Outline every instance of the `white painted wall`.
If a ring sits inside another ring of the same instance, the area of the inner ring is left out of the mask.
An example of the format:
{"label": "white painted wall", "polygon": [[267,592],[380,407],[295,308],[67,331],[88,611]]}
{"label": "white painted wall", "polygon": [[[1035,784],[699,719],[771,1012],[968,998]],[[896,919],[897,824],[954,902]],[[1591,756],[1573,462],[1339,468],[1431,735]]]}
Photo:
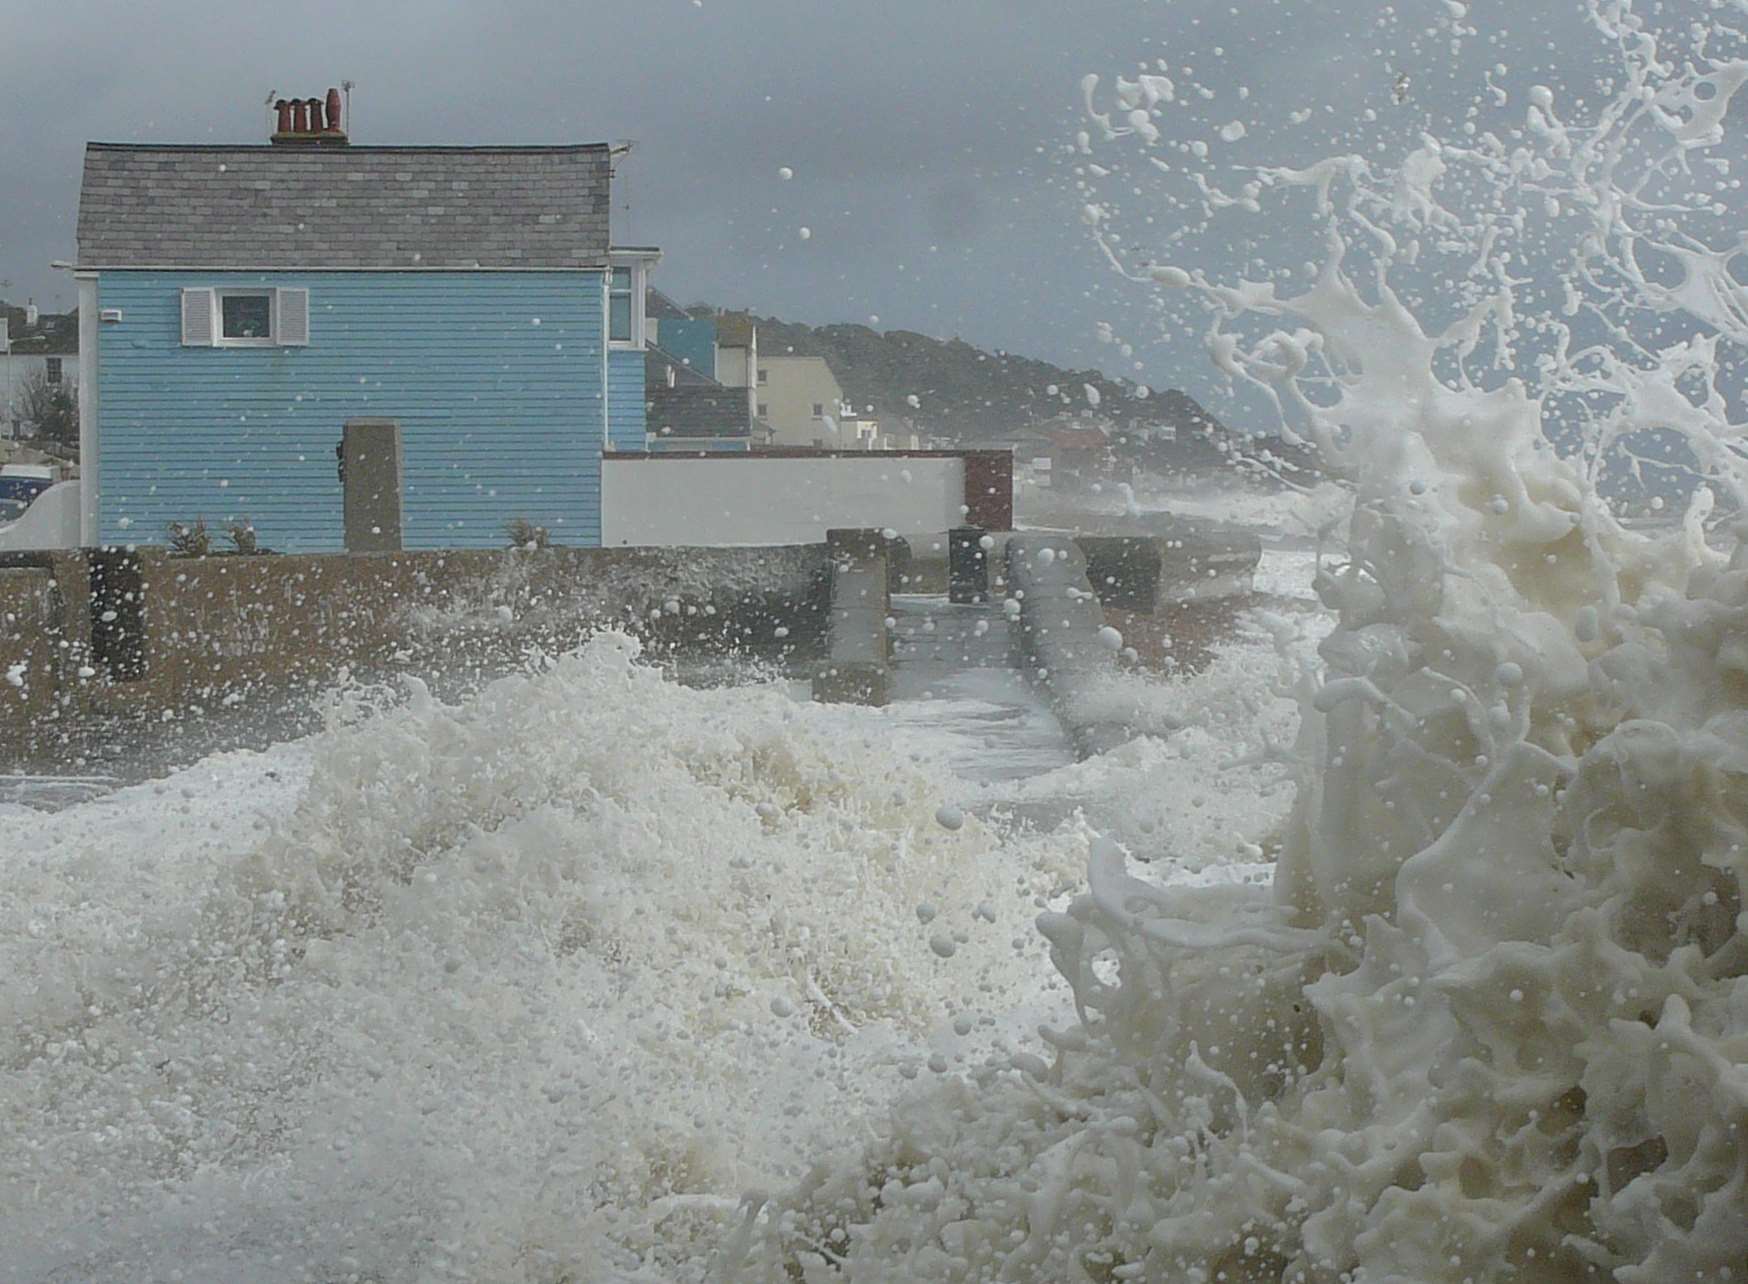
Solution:
{"label": "white painted wall", "polygon": [[750,382],[750,368],[752,361],[752,350],[744,346],[719,344],[717,348],[717,380],[728,387],[747,387]]}
{"label": "white painted wall", "polygon": [[23,394],[27,383],[37,375],[46,372],[51,358],[60,364],[64,384],[70,390],[76,390],[79,376],[79,354],[12,353],[0,353],[0,437],[13,438],[25,435],[33,426],[23,421],[22,414]]}
{"label": "white painted wall", "polygon": [[602,541],[605,546],[723,546],[821,543],[830,528],[890,528],[907,537],[939,534],[964,523],[964,460],[957,458],[927,458],[874,454],[846,457],[768,458],[755,454],[724,458],[605,459],[603,464]]}

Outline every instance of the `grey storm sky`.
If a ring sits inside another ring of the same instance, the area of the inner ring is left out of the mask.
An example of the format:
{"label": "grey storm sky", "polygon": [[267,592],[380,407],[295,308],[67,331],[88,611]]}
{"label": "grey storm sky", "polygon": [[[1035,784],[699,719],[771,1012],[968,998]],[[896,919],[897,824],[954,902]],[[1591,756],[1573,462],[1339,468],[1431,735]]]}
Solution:
{"label": "grey storm sky", "polygon": [[[1455,123],[1493,61],[1510,63],[1510,82],[1588,75],[1576,0],[1512,0],[1512,32],[1482,33],[1451,54],[1446,0],[1279,0],[667,0],[463,2],[459,0],[304,0],[219,6],[172,0],[144,4],[0,1],[0,273],[5,297],[70,307],[72,282],[46,264],[71,257],[82,147],[86,141],[264,142],[268,92],[309,97],[352,78],[352,138],[363,143],[526,143],[636,140],[615,184],[614,239],[664,248],[656,283],[683,302],[708,301],[815,323],[853,321],[920,331],[1206,393],[1216,379],[1186,334],[1161,339],[1144,291],[1107,270],[1081,221],[1071,143],[1085,121],[1078,82],[1089,71],[1112,77],[1164,57],[1186,101],[1161,123],[1170,143],[1213,138],[1210,173],[1234,164],[1307,160],[1339,147],[1406,151],[1424,126]],[[1136,343],[1129,358],[1094,336],[1102,320]],[[1131,152],[1137,188],[1129,213],[1147,204],[1152,178]],[[1240,225],[1222,251],[1236,268],[1247,253]],[[1221,123],[1248,122],[1242,142],[1220,142]],[[1414,87],[1405,104],[1395,86],[1404,71]],[[1289,113],[1308,106],[1313,118],[1289,128]]]}

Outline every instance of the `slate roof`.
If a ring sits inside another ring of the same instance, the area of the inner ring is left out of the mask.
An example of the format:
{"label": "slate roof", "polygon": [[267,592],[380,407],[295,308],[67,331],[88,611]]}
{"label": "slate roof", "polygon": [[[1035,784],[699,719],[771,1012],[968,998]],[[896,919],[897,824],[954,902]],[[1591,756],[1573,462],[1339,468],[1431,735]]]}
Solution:
{"label": "slate roof", "polygon": [[679,384],[672,388],[657,386],[648,390],[647,428],[650,434],[660,437],[686,438],[707,437],[746,437],[751,435],[752,421],[747,390],[711,384]]}
{"label": "slate roof", "polygon": [[661,290],[652,286],[647,288],[645,314],[647,318],[684,320],[690,318],[688,313]]}
{"label": "slate roof", "polygon": [[610,148],[605,143],[556,147],[393,147],[306,145],[230,146],[89,143],[86,152],[77,231],[79,265],[86,267],[396,267],[571,268],[601,265],[609,249]]}

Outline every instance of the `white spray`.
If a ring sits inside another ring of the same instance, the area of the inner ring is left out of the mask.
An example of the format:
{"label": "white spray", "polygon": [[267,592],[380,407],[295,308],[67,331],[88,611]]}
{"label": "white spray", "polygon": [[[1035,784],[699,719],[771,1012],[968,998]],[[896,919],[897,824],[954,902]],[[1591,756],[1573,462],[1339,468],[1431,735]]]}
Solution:
{"label": "white spray", "polygon": [[[1741,1279],[1748,1249],[1748,546],[1714,519],[1744,499],[1743,436],[1717,383],[1718,346],[1748,342],[1748,298],[1731,272],[1737,245],[1706,242],[1712,199],[1699,178],[1748,66],[1707,52],[1740,37],[1712,26],[1683,57],[1668,54],[1627,2],[1596,3],[1590,19],[1624,59],[1619,97],[1581,128],[1562,120],[1551,91],[1532,92],[1521,142],[1423,143],[1391,174],[1355,157],[1257,173],[1257,190],[1311,201],[1329,250],[1309,289],[1213,281],[1192,266],[1130,271],[1103,215],[1092,226],[1119,268],[1204,301],[1215,362],[1274,401],[1286,432],[1310,441],[1354,490],[1348,564],[1320,575],[1318,590],[1340,619],[1306,685],[1301,791],[1272,889],[1163,890],[1132,874],[1114,842],[1095,849],[1087,893],[1039,923],[1081,1010],[1078,1028],[1044,1033],[1054,1060],[1023,1057],[897,1112],[881,1145],[852,1165],[823,1164],[742,1248],[749,1280],[787,1266],[802,1278],[1063,1281],[1663,1281]],[[1597,492],[1610,461],[1648,428],[1678,437],[1704,479],[1679,527],[1647,534],[1624,527]],[[1429,329],[1438,290],[1401,291],[1438,252],[1467,257],[1455,318]],[[1565,246],[1559,306],[1528,318],[1525,256]],[[1114,125],[1087,85],[1088,109],[1105,136],[1151,145],[1157,129]]]}

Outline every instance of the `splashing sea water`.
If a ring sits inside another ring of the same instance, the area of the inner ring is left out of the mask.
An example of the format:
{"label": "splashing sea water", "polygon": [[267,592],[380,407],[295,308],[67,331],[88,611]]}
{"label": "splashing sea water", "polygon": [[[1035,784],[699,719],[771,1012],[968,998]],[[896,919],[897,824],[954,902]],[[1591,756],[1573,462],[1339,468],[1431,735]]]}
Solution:
{"label": "splashing sea water", "polygon": [[[1355,489],[1348,562],[1318,580],[1339,621],[1305,687],[1300,792],[1273,886],[1164,887],[1111,840],[1014,843],[987,862],[987,830],[943,828],[935,774],[765,692],[681,693],[609,638],[455,709],[427,699],[272,758],[298,802],[259,824],[208,792],[105,829],[101,808],[67,813],[0,883],[2,1119],[24,1122],[0,1156],[1,1262],[18,1278],[657,1280],[715,1275],[757,1281],[1663,1281],[1742,1278],[1748,1257],[1748,554],[1712,510],[1741,500],[1740,440],[1714,376],[1719,345],[1748,339],[1732,256],[1681,223],[1707,211],[1689,176],[1715,144],[1748,62],[1667,55],[1623,3],[1592,13],[1625,60],[1625,89],[1583,129],[1564,123],[1552,95],[1532,94],[1520,143],[1424,144],[1392,175],[1353,159],[1262,172],[1237,203],[1308,194],[1331,253],[1303,292],[1159,265],[1142,275],[1204,301],[1216,360],[1269,395]],[[1038,924],[1076,1009],[1031,1050],[987,1060],[882,1115],[872,1067],[901,1065],[947,1002],[971,1014],[1035,1001],[1021,919],[1074,867],[1087,889]],[[1648,426],[1678,434],[1709,481],[1673,533],[1623,528],[1597,494],[1608,454]],[[1574,257],[1560,308],[1529,326],[1523,279],[1499,251],[1526,248],[1523,211],[1553,204]],[[1395,282],[1437,253],[1465,259],[1458,317],[1435,327]],[[776,1181],[797,1148],[823,1156],[808,1178],[772,1199],[727,1194]],[[1139,82],[1116,91],[1129,117],[1170,90]],[[956,921],[950,980],[925,943]],[[1644,313],[1697,320],[1690,333],[1634,327]],[[251,760],[203,767],[242,791]]]}
{"label": "splashing sea water", "polygon": [[[844,1121],[883,1099],[935,1051],[947,1066],[998,1035],[995,1018],[1034,995],[1043,949],[1024,930],[1035,900],[1070,885],[1086,839],[1009,844],[991,861],[992,832],[974,820],[951,832],[934,821],[944,778],[928,758],[899,753],[869,717],[797,704],[778,689],[690,691],[638,661],[634,642],[605,634],[580,651],[449,707],[415,687],[401,705],[264,755],[234,754],[109,800],[13,826],[0,895],[0,1112],[10,1138],[0,1157],[0,1279],[614,1280],[696,1278],[744,1187],[781,1181],[794,1156],[846,1138]],[[958,1015],[972,1037],[924,1043]],[[928,950],[931,931],[956,941],[950,965]]]}
{"label": "splashing sea water", "polygon": [[[1307,197],[1329,252],[1307,288],[1215,281],[1192,267],[1132,268],[1097,204],[1086,215],[1117,267],[1201,301],[1216,363],[1272,400],[1288,433],[1310,440],[1355,493],[1347,565],[1321,574],[1318,589],[1339,620],[1306,687],[1299,800],[1272,888],[1160,889],[1108,839],[1095,845],[1085,894],[1039,923],[1077,1000],[1078,1024],[1043,1034],[1050,1049],[908,1102],[855,1164],[825,1163],[742,1236],[743,1278],[1178,1282],[1674,1281],[1748,1279],[1748,541],[1715,517],[1744,499],[1744,435],[1719,384],[1719,345],[1748,342],[1737,235],[1712,242],[1724,117],[1748,70],[1718,5],[1675,37],[1656,35],[1619,0],[1590,6],[1591,24],[1623,61],[1617,96],[1581,127],[1563,121],[1551,91],[1533,90],[1516,137],[1421,145],[1389,174],[1356,157],[1261,172],[1230,205]],[[1675,530],[1627,529],[1598,492],[1609,467],[1647,430],[1679,438],[1703,482]],[[1088,99],[1106,138],[1156,143],[1149,85],[1119,80],[1110,112]]]}

